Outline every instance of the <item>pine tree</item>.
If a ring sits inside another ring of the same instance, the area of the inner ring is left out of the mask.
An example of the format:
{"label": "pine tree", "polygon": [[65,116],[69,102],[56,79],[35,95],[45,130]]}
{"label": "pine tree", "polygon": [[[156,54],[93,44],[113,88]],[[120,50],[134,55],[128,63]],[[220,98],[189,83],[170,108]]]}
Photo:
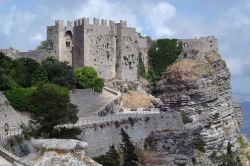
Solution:
{"label": "pine tree", "polygon": [[122,129],[121,130],[122,141],[121,148],[122,150],[124,155],[124,159],[123,166],[137,166],[138,158],[135,152],[135,148],[131,141],[130,142],[130,138],[126,132]]}

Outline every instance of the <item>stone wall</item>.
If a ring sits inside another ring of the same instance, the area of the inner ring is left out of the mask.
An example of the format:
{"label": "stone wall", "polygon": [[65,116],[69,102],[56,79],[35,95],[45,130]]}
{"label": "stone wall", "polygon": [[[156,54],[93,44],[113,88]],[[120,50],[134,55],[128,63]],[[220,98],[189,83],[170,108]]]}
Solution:
{"label": "stone wall", "polygon": [[182,54],[177,58],[180,59],[184,59],[182,58],[189,59],[194,59],[204,61],[204,54],[213,53],[217,53],[218,51],[217,39],[213,36],[208,36],[210,37],[204,37],[192,39],[180,39],[183,45],[183,50]]}
{"label": "stone wall", "polygon": [[135,118],[130,118],[127,120],[119,120],[107,122],[99,124],[95,124],[84,126],[82,129],[81,139],[89,144],[87,152],[90,156],[98,156],[104,154],[108,151],[110,146],[113,145],[117,148],[121,142],[121,138],[120,133],[122,128],[127,132],[131,139],[137,146],[142,147],[144,146],[145,139],[154,131],[161,130],[165,130],[174,131],[183,130],[183,124],[182,119],[180,113],[176,112],[170,112],[166,113],[162,113],[145,115],[145,116],[141,115]]}
{"label": "stone wall", "polygon": [[9,103],[9,102],[3,94],[4,93],[0,92],[0,132],[4,131],[4,126],[6,122],[8,124],[10,128],[12,127],[16,127],[20,125],[22,124],[20,123],[27,123],[29,119],[29,116],[26,114],[18,112],[16,112],[13,108]]}
{"label": "stone wall", "polygon": [[48,57],[53,55],[51,54],[50,54],[46,51],[48,50],[34,50],[26,52],[21,52],[18,56],[17,58],[29,58],[35,60],[39,62],[41,62],[47,58]]}
{"label": "stone wall", "polygon": [[71,103],[72,103],[78,106],[78,115],[80,116],[84,115],[84,113],[88,112],[91,108],[98,100],[102,94],[94,92],[92,89],[75,89],[77,90],[70,91],[70,97]]}
{"label": "stone wall", "polygon": [[109,88],[105,87],[104,86],[104,90],[105,90],[112,94],[116,96],[115,98],[102,107],[98,110],[98,115],[100,116],[104,116],[106,115],[115,113],[120,112],[122,111],[121,104],[121,93],[113,90]]}

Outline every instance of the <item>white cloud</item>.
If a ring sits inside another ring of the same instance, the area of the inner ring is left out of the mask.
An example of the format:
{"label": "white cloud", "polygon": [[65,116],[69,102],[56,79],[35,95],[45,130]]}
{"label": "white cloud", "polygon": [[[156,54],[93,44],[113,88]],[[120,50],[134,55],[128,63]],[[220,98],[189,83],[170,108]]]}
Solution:
{"label": "white cloud", "polygon": [[10,12],[8,13],[0,13],[0,21],[1,19],[0,26],[0,31],[2,31],[7,36],[14,31],[15,32],[23,32],[28,29],[31,22],[35,19],[36,15],[31,13],[18,10],[14,5],[10,10]]}
{"label": "white cloud", "polygon": [[170,36],[174,35],[175,31],[174,30],[169,28],[168,24],[171,19],[176,16],[176,9],[174,6],[167,2],[159,2],[157,3],[153,3],[145,4],[143,7],[143,15],[147,21],[147,23],[152,29],[156,37],[169,36]]}
{"label": "white cloud", "polygon": [[39,42],[43,40],[45,39],[43,38],[45,38],[43,34],[39,33],[35,34],[34,36],[32,36],[30,40],[32,41],[30,42]]}

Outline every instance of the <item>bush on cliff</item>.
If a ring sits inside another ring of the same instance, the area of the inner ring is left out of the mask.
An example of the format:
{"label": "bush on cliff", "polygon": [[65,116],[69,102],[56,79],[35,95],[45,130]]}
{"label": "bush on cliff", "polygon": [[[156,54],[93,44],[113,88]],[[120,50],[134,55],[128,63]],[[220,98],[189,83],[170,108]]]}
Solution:
{"label": "bush on cliff", "polygon": [[61,62],[53,57],[50,57],[48,58],[42,62],[42,67],[46,72],[49,82],[62,86],[64,86],[70,89],[75,88],[75,86],[76,80],[74,76],[74,71],[72,67],[70,66],[65,62]]}
{"label": "bush on cliff", "polygon": [[75,71],[75,75],[77,79],[77,88],[82,89],[86,89],[91,88],[95,90],[97,92],[101,92],[104,86],[104,80],[100,77],[97,74],[96,70],[92,67],[87,66],[82,68],[77,68]]}

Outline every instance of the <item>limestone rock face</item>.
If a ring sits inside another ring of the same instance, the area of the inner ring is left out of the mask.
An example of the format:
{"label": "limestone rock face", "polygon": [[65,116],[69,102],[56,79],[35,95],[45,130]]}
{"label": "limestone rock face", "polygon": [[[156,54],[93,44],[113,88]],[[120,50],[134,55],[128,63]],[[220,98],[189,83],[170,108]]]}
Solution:
{"label": "limestone rock face", "polygon": [[231,143],[234,154],[237,154],[239,146],[237,140],[240,131],[241,115],[240,107],[235,104],[232,100],[230,81],[230,73],[228,68],[220,56],[217,49],[216,43],[214,44],[215,39],[206,38],[201,41],[209,44],[207,49],[201,49],[202,43],[197,47],[199,39],[192,41],[190,45],[186,44],[186,47],[176,62],[166,70],[158,84],[156,92],[156,97],[159,97],[162,101],[164,105],[175,111],[180,111],[186,114],[191,119],[193,124],[203,124],[204,126],[200,132],[200,136],[205,143],[205,153],[208,157],[212,154],[220,155],[225,154],[229,142]]}
{"label": "limestone rock face", "polygon": [[27,164],[25,165],[42,166],[102,166],[91,159],[91,158],[87,156],[85,152],[85,148],[87,147],[87,143],[81,141],[70,139],[40,139],[36,140],[35,139],[31,140],[31,142],[32,146],[38,151],[36,153],[32,153],[27,156],[23,157],[20,162]]}

